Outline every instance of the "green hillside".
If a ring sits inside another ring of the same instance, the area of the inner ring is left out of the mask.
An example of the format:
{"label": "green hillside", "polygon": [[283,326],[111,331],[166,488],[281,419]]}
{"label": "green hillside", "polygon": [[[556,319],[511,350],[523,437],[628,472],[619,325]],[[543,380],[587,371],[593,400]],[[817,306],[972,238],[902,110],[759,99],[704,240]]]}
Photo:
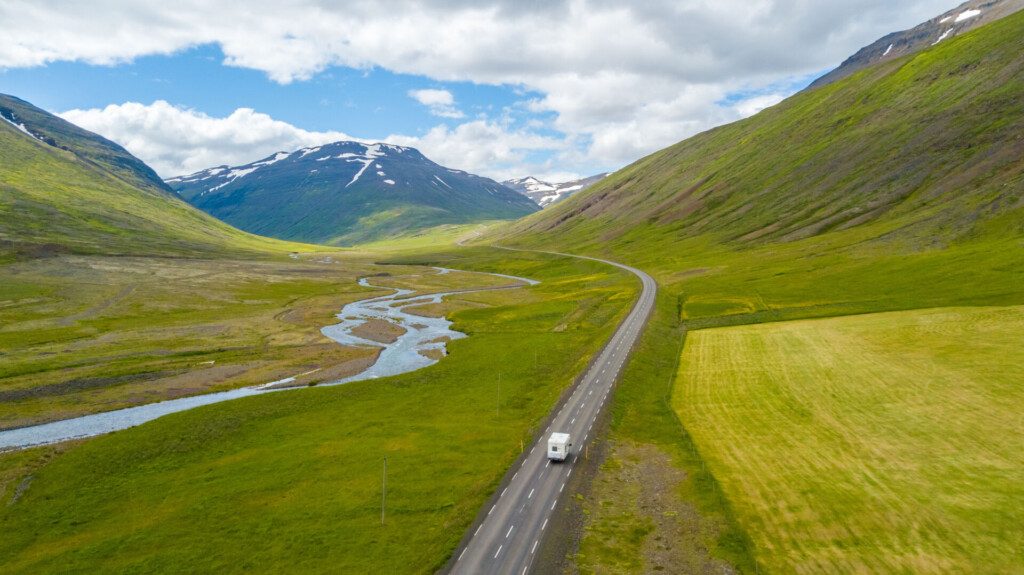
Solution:
{"label": "green hillside", "polygon": [[1020,242],[1024,225],[1024,19],[1020,13],[917,54],[870,68],[834,84],[800,94],[749,119],[706,132],[634,163],[570,200],[521,221],[503,232],[500,241],[525,245],[556,245],[592,253],[607,253],[655,271],[685,299],[681,303],[690,318],[742,314],[746,321],[763,320],[765,314],[823,315],[837,312],[935,305],[955,301],[1024,300],[1023,259]]}
{"label": "green hillside", "polygon": [[3,96],[0,107],[6,121],[0,121],[0,260],[69,252],[74,253],[154,255],[208,255],[225,252],[286,251],[290,245],[249,235],[218,221],[173,196],[145,164],[110,142],[13,98]]}
{"label": "green hillside", "polygon": [[[754,117],[698,135],[628,166],[561,204],[483,235],[479,241],[608,256],[651,272],[662,286],[658,309],[617,390],[610,426],[608,452],[593,490],[583,501],[584,527],[576,563],[582,572],[634,572],[686,565],[694,572],[720,570],[723,559],[743,573],[1020,571],[1017,535],[1009,526],[1019,524],[1020,426],[1012,424],[1019,407],[1020,358],[1012,351],[1024,283],[1024,13],[1019,13],[915,54],[876,65],[826,87],[805,91]],[[707,345],[725,336],[745,338],[731,349]],[[782,323],[788,320],[894,311],[907,312]],[[1000,437],[999,453],[978,451],[990,437]],[[771,338],[780,332],[791,334],[782,344]]]}
{"label": "green hillside", "polygon": [[36,138],[54,147],[69,151],[82,161],[108,172],[129,184],[145,189],[171,192],[170,188],[161,180],[154,170],[119,145],[97,134],[90,132],[11,95],[0,94],[0,115],[9,122],[16,125],[21,125]]}

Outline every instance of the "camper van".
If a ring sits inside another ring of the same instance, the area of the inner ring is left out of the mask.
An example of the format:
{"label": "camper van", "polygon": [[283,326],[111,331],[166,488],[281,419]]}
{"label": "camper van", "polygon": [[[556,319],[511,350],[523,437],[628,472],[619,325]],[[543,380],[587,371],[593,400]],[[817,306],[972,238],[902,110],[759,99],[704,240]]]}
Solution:
{"label": "camper van", "polygon": [[570,454],[572,445],[569,433],[551,433],[548,442],[548,446],[547,455],[548,459],[555,461],[565,461]]}

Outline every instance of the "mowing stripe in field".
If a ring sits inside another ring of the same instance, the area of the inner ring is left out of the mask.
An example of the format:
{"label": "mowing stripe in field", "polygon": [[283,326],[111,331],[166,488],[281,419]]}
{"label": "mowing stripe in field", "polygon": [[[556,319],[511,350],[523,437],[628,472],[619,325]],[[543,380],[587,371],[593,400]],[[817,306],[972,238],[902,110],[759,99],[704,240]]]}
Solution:
{"label": "mowing stripe in field", "polygon": [[704,330],[689,334],[672,402],[756,546],[759,564],[775,572],[1024,572],[1024,335],[1024,307],[932,309]]}

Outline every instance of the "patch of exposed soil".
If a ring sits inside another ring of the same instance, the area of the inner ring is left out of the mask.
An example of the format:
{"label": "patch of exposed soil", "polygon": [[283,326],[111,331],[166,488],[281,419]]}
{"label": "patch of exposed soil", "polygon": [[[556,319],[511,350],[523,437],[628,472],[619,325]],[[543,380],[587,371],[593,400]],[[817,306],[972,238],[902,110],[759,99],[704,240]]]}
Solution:
{"label": "patch of exposed soil", "polygon": [[387,344],[394,343],[401,335],[405,334],[407,330],[403,327],[388,321],[375,318],[368,320],[362,324],[351,329],[351,333],[358,337]]}
{"label": "patch of exposed soil", "polygon": [[326,366],[312,369],[294,377],[293,381],[277,384],[268,388],[278,388],[303,387],[332,382],[356,375],[366,370],[376,362],[381,350],[376,350],[373,354]]}
{"label": "patch of exposed soil", "polygon": [[453,313],[465,309],[472,309],[489,307],[488,304],[461,299],[447,299],[439,303],[433,303],[411,306],[404,309],[405,312],[414,315],[433,318],[450,316]]}
{"label": "patch of exposed soil", "polygon": [[[704,519],[693,505],[679,497],[680,484],[688,477],[684,471],[673,465],[668,455],[655,446],[610,441],[611,448],[607,461],[595,478],[585,508],[587,517],[582,548],[591,553],[579,557],[579,562],[568,571],[605,573],[638,572],[647,574],[666,573],[732,574],[737,571],[724,561],[711,557],[705,543],[718,529],[716,523]],[[607,564],[610,558],[614,558],[616,564]],[[641,540],[634,539],[641,533]]]}
{"label": "patch of exposed soil", "polygon": [[83,377],[57,383],[36,386],[31,388],[6,390],[0,391],[0,402],[15,401],[33,398],[51,397],[71,394],[86,390],[106,387],[141,381],[150,381],[176,374],[182,373],[181,369],[176,371],[163,371],[140,373],[106,377]]}
{"label": "patch of exposed soil", "polygon": [[437,348],[430,349],[420,350],[417,352],[427,358],[438,361],[444,357],[444,350]]}

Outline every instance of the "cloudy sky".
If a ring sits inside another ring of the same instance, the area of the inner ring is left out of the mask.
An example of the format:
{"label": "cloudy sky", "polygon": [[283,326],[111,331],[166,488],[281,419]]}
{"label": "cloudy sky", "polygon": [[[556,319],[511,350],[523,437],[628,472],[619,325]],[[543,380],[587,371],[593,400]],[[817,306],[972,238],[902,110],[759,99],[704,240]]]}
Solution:
{"label": "cloudy sky", "polygon": [[868,43],[891,31],[908,28],[956,5],[955,0],[652,0],[634,3],[604,0],[349,0],[345,2],[282,0],[140,2],[128,0],[2,0],[0,14],[0,91],[19,96],[118,142],[168,177],[222,164],[244,164],[272,153],[342,139],[384,141],[417,147],[438,163],[502,179],[530,174],[557,180],[614,169],[704,129],[750,115],[788,96]]}

